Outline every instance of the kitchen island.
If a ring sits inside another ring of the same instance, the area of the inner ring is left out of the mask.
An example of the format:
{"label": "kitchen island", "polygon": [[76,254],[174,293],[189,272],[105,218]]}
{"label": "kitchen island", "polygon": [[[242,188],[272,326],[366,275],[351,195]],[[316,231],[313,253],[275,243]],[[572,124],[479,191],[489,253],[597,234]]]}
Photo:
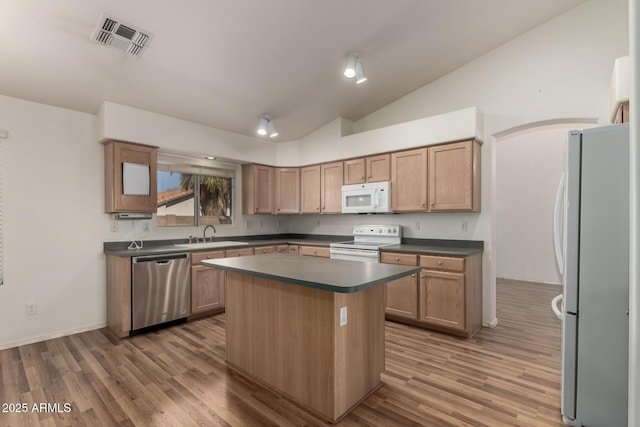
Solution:
{"label": "kitchen island", "polygon": [[324,420],[335,423],[381,386],[380,377],[385,365],[384,303],[384,283],[419,272],[420,268],[404,266],[301,257],[284,254],[265,255],[202,261],[203,265],[226,270],[226,360],[228,365],[252,379],[280,393],[295,403]]}

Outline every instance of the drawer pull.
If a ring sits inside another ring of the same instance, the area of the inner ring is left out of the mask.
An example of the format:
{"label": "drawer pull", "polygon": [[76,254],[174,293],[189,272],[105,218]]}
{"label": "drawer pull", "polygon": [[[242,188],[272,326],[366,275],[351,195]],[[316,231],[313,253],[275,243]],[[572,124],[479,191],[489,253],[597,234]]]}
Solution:
{"label": "drawer pull", "polygon": [[438,266],[439,265],[442,265],[443,264],[442,261],[437,261]]}
{"label": "drawer pull", "polygon": [[396,256],[395,261],[399,261],[399,258],[397,257]]}

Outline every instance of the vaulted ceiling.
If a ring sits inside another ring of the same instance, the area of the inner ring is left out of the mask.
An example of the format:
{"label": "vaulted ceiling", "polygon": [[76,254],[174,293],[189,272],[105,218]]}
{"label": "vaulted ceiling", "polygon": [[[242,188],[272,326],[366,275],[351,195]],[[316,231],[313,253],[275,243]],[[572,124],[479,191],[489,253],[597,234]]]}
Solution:
{"label": "vaulted ceiling", "polygon": [[[260,115],[270,114],[280,133],[276,141],[298,139],[340,116],[355,121],[579,4],[585,0],[183,0],[108,0],[5,0],[0,7],[0,94],[95,114],[103,101],[110,101],[254,137]],[[103,12],[152,33],[154,37],[141,57],[130,56],[120,50],[89,40]],[[368,81],[358,86],[341,75],[347,55],[355,50],[360,53]]]}

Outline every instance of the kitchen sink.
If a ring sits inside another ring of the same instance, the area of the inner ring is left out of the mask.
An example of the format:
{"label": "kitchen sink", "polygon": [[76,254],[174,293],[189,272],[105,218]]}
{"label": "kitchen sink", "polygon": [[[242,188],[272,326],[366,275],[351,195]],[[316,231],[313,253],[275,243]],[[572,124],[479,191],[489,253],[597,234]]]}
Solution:
{"label": "kitchen sink", "polygon": [[182,244],[174,244],[173,246],[182,248],[191,249],[202,249],[222,247],[236,246],[247,245],[247,242],[231,241],[216,241],[214,242],[188,243]]}

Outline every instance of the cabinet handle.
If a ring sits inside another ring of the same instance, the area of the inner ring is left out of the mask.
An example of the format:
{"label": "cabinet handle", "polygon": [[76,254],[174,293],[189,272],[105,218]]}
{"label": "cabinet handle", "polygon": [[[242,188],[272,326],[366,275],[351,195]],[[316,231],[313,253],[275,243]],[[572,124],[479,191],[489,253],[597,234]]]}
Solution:
{"label": "cabinet handle", "polygon": [[437,261],[438,266],[439,265],[442,265],[442,261]]}
{"label": "cabinet handle", "polygon": [[425,205],[427,204],[423,202],[421,205],[423,207],[427,206]]}
{"label": "cabinet handle", "polygon": [[399,258],[397,257],[396,256],[395,261],[399,261]]}

